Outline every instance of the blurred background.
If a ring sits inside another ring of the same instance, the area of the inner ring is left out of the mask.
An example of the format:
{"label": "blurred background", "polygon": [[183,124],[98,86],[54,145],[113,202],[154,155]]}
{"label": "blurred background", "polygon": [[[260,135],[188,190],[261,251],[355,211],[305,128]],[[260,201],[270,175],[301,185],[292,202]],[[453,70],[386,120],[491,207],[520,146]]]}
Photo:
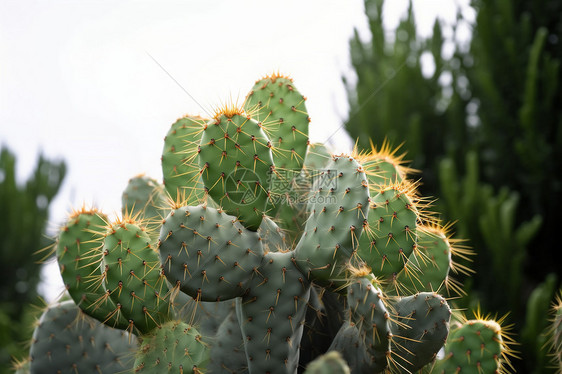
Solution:
{"label": "blurred background", "polygon": [[7,372],[11,358],[24,357],[39,296],[50,302],[62,292],[57,266],[40,264],[36,251],[49,245],[70,208],[93,203],[108,213],[120,211],[121,193],[130,177],[142,172],[161,180],[160,159],[164,136],[175,119],[187,113],[208,116],[214,108],[230,100],[241,103],[256,79],[275,70],[293,77],[298,88],[308,99],[312,141],[326,142],[337,152],[349,152],[357,139],[358,148],[369,148],[369,139],[379,146],[386,139],[406,153],[412,167],[420,170],[422,195],[433,197],[444,222],[454,222],[455,238],[464,239],[475,250],[474,276],[463,281],[469,296],[455,301],[459,308],[481,308],[483,313],[501,316],[507,313],[522,360],[513,360],[516,372],[553,373],[547,362],[544,332],[553,295],[558,291],[562,265],[557,260],[557,216],[562,209],[562,118],[561,114],[562,2],[553,0],[411,0],[285,1],[282,6],[270,1],[138,2],[11,1],[0,2],[0,220],[0,265],[4,280],[0,285],[0,373]]}

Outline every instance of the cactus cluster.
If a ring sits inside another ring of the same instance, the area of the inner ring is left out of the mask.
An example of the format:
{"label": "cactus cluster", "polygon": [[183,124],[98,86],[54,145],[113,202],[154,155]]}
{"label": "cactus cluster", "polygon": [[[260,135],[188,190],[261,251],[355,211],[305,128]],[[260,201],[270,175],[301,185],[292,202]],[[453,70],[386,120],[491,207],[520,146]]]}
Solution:
{"label": "cactus cluster", "polygon": [[[506,361],[501,329],[489,321],[451,322],[452,312],[447,300],[463,290],[453,278],[455,272],[470,273],[470,269],[454,262],[455,257],[466,258],[471,252],[457,242],[430,212],[427,202],[416,193],[417,184],[408,179],[411,171],[388,146],[365,153],[333,155],[323,144],[311,144],[308,139],[309,118],[303,96],[288,77],[274,73],[257,81],[241,107],[227,105],[218,109],[211,119],[188,115],[175,121],[165,138],[162,156],[163,184],[143,175],[131,179],[123,194],[123,216],[112,220],[97,210],[84,207],[72,213],[60,231],[55,248],[63,279],[72,300],[48,308],[39,322],[30,353],[30,372],[37,373],[46,357],[63,372],[79,372],[70,353],[61,358],[54,349],[65,350],[66,333],[98,341],[111,334],[129,339],[112,339],[110,343],[123,342],[105,358],[105,345],[91,344],[84,363],[100,372],[193,373],[296,373],[305,371],[311,373],[456,372],[472,365],[489,373],[504,370]],[[46,344],[51,333],[63,343]],[[444,347],[445,356],[438,360],[438,352]],[[74,315],[62,318],[69,308]]]}

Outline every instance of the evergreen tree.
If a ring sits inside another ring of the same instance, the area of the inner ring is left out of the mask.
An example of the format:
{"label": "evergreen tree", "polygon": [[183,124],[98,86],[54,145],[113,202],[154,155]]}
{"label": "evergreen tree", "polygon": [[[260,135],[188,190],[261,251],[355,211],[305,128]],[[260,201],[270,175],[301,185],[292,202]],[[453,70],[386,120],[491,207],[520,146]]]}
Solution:
{"label": "evergreen tree", "polygon": [[0,271],[4,280],[0,285],[0,369],[0,373],[9,372],[11,357],[20,358],[25,355],[24,343],[31,338],[32,327],[30,323],[30,304],[37,302],[37,286],[40,279],[40,257],[33,254],[52,243],[45,235],[49,205],[59,190],[66,172],[65,162],[52,162],[40,156],[32,174],[23,186],[18,185],[16,178],[16,156],[4,147],[0,152],[0,205],[4,222],[0,227]]}

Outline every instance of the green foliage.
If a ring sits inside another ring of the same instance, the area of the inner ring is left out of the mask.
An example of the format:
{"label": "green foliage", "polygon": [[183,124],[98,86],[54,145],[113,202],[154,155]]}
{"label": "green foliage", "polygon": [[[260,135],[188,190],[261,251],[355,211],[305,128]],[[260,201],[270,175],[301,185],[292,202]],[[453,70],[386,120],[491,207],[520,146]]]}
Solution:
{"label": "green foliage", "polygon": [[521,338],[524,348],[532,350],[531,352],[524,352],[526,356],[535,356],[537,361],[533,369],[533,373],[544,373],[551,369],[549,354],[549,346],[548,342],[549,338],[550,326],[555,324],[544,317],[550,313],[551,306],[556,290],[556,284],[558,280],[556,274],[552,273],[546,277],[545,281],[535,288],[529,297],[527,305],[527,310],[524,328],[522,329]]}
{"label": "green foliage", "polygon": [[526,283],[524,268],[525,260],[532,257],[528,248],[542,224],[542,218],[538,215],[524,221],[516,221],[516,214],[520,198],[518,193],[510,191],[505,187],[495,194],[493,187],[480,181],[478,158],[475,152],[470,152],[466,155],[465,176],[459,178],[457,169],[450,159],[443,159],[439,166],[440,183],[443,199],[439,202],[440,210],[445,216],[459,220],[456,226],[461,236],[471,238],[471,245],[478,250],[477,269],[488,274],[494,274],[494,277],[475,277],[475,287],[495,296],[484,298],[483,303],[491,309],[506,312],[511,311],[518,319],[522,317],[525,305],[520,298]]}
{"label": "green foliage", "polygon": [[[424,171],[424,185],[428,191],[434,191],[437,176],[429,170],[445,153],[460,157],[465,151],[472,133],[464,123],[464,109],[466,102],[458,93],[448,96],[439,82],[441,78],[449,74],[455,79],[456,72],[452,69],[453,61],[442,55],[444,40],[440,23],[435,22],[432,39],[424,40],[416,35],[415,20],[411,5],[408,11],[407,18],[403,19],[392,37],[388,35],[383,26],[383,0],[365,0],[365,7],[371,39],[367,41],[362,40],[357,32],[350,42],[351,59],[357,82],[353,84],[344,79],[348,90],[350,109],[346,127],[351,136],[358,139],[358,145],[363,148],[370,148],[370,139],[380,148],[385,140],[395,145],[403,143],[413,167]],[[433,58],[435,69],[430,76],[424,75],[421,60],[421,56]]]}
{"label": "green foliage", "polygon": [[3,223],[0,227],[0,271],[4,280],[0,287],[0,372],[4,373],[9,366],[10,356],[21,357],[25,354],[21,343],[31,335],[28,320],[32,313],[28,305],[36,300],[37,294],[36,288],[40,278],[39,256],[34,256],[35,252],[53,243],[45,236],[49,205],[58,192],[66,173],[66,167],[63,161],[53,162],[40,155],[31,176],[22,185],[18,184],[16,176],[16,156],[5,146],[0,151],[0,201]]}

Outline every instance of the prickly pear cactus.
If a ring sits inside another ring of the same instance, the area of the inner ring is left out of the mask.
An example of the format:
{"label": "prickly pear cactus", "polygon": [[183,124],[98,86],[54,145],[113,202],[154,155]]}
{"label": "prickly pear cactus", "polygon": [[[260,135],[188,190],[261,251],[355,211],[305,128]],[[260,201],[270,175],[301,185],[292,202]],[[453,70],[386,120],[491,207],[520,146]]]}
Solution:
{"label": "prickly pear cactus", "polygon": [[208,120],[198,116],[184,116],[172,124],[164,140],[161,162],[164,179],[164,186],[172,201],[183,202],[187,205],[198,205],[204,198],[204,188],[199,171],[199,164],[197,158],[197,149],[199,145],[203,128]]}
{"label": "prickly pear cactus", "polygon": [[198,158],[201,176],[207,193],[227,212],[237,217],[240,222],[250,230],[257,231],[266,212],[266,205],[270,196],[270,183],[269,174],[275,172],[271,150],[272,145],[259,123],[239,108],[225,108],[216,113],[215,117],[203,128],[201,141],[198,151]]}
{"label": "prickly pear cactus", "polygon": [[[470,272],[452,261],[456,251],[449,235],[427,229],[437,227],[408,177],[410,171],[386,142],[380,150],[373,147],[369,152],[335,155],[325,146],[308,142],[309,119],[304,96],[297,91],[291,79],[275,73],[256,82],[241,108],[229,105],[217,110],[212,119],[188,116],[176,120],[166,135],[162,154],[163,186],[145,175],[132,178],[123,195],[123,217],[111,222],[96,210],[74,212],[58,236],[57,255],[67,289],[80,308],[97,319],[100,331],[113,326],[137,335],[140,343],[124,371],[146,372],[239,373],[253,372],[280,373],[353,373],[413,372],[432,368],[443,373],[457,370],[460,364],[465,372],[476,360],[476,369],[488,370],[495,363],[501,366],[502,344],[491,322],[467,323],[448,335],[450,309],[445,299],[432,291],[441,292],[443,283],[458,292],[460,287],[449,279],[450,272]],[[492,359],[462,345],[490,335],[491,342],[481,341],[492,354]],[[98,346],[94,355],[100,365],[113,357]],[[446,339],[446,359],[432,363]],[[31,356],[54,357],[52,351],[38,353],[43,336]],[[478,325],[480,329],[468,340],[462,334],[470,334]],[[57,357],[53,365],[67,364]],[[77,369],[76,359],[72,358],[71,369]],[[73,352],[76,347],[64,347]]]}
{"label": "prickly pear cactus", "polygon": [[151,240],[143,227],[132,220],[127,218],[116,222],[107,230],[104,240],[103,250],[104,256],[102,265],[104,269],[103,278],[109,297],[117,307],[116,313],[121,314],[129,323],[130,332],[147,333],[164,322],[171,320],[173,312],[170,308],[168,290],[165,277],[162,273],[158,254],[150,245]]}
{"label": "prickly pear cactus", "polygon": [[509,364],[508,355],[511,353],[500,324],[493,320],[477,319],[460,322],[455,322],[445,345],[445,353],[444,358],[436,362],[434,367],[431,373],[454,373],[458,372],[479,374],[482,373],[498,373],[508,370]]}
{"label": "prickly pear cactus", "polygon": [[70,374],[83,373],[119,373],[132,369],[132,355],[136,345],[136,338],[121,330],[114,329],[104,325],[86,315],[76,306],[74,302],[69,300],[48,307],[42,315],[38,322],[33,335],[30,351],[30,373],[66,373]]}
{"label": "prickly pear cactus", "polygon": [[451,311],[445,299],[436,293],[424,292],[400,299],[393,305],[395,316],[391,324],[392,335],[391,364],[402,371],[415,372],[431,362],[436,358],[438,352],[446,341],[449,331],[449,323],[451,315]]}
{"label": "prickly pear cactus", "polygon": [[141,373],[192,373],[196,374],[203,373],[209,360],[209,349],[203,338],[195,328],[182,321],[169,321],[156,328],[149,335],[144,337],[138,353],[134,363],[134,371]]}
{"label": "prickly pear cactus", "polygon": [[409,256],[414,250],[417,244],[417,229],[418,213],[414,201],[412,186],[407,184],[383,186],[371,200],[368,221],[368,227],[365,231],[366,235],[361,236],[359,248],[359,256],[371,267],[373,272],[378,276],[387,278],[400,271],[405,265]]}
{"label": "prickly pear cactus", "polygon": [[348,290],[347,298],[350,312],[350,320],[358,330],[360,341],[365,346],[369,359],[369,368],[371,372],[376,373],[384,371],[388,366],[387,358],[391,348],[390,344],[392,336],[390,321],[390,317],[383,299],[382,291],[378,285],[374,276],[368,274],[355,279],[351,280]]}
{"label": "prickly pear cactus", "polygon": [[77,305],[87,314],[111,326],[124,329],[128,327],[128,321],[120,315],[115,313],[117,306],[107,295],[106,288],[97,286],[101,280],[102,272],[103,244],[102,240],[105,233],[108,220],[106,216],[96,209],[82,208],[72,212],[67,221],[60,231],[56,244],[56,251],[57,259],[66,288]]}
{"label": "prickly pear cactus", "polygon": [[159,232],[161,220],[167,215],[168,205],[163,186],[159,184],[156,180],[145,175],[141,174],[130,179],[122,195],[122,215],[134,217],[145,224],[146,231],[151,238],[157,239]]}

